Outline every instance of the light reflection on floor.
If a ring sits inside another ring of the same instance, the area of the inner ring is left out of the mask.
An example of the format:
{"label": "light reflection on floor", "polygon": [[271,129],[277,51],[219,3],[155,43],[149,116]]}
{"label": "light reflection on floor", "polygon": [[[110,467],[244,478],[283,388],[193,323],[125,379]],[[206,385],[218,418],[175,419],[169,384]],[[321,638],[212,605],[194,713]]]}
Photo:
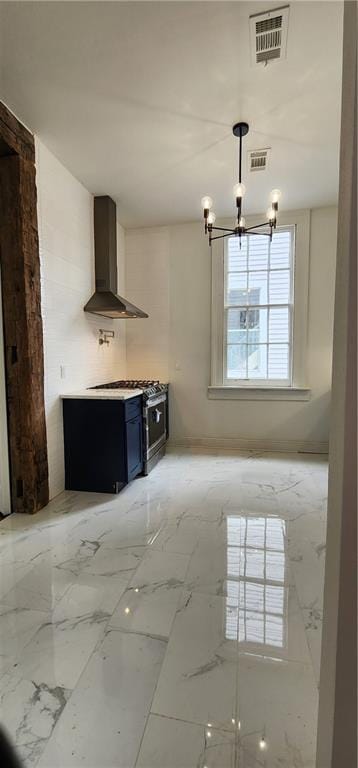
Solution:
{"label": "light reflection on floor", "polygon": [[[286,558],[285,547],[286,525],[284,520],[277,517],[235,516],[229,515],[227,519],[227,601],[226,638],[233,640],[238,639],[242,650],[261,652],[267,657],[273,648],[277,657],[277,649],[285,647],[287,631],[287,588],[285,584]],[[238,603],[239,611],[235,610]]]}

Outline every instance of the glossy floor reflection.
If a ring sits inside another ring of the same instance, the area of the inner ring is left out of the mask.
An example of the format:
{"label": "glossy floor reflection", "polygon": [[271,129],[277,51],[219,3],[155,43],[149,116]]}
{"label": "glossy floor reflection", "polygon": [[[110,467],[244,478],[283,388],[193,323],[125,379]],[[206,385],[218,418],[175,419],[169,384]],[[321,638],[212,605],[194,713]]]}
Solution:
{"label": "glossy floor reflection", "polygon": [[35,517],[13,516],[0,524],[0,672],[1,720],[13,738],[27,768],[135,768],[314,768],[324,567],[327,464],[323,457],[273,454],[170,451],[149,477],[138,479],[117,496],[65,492]]}

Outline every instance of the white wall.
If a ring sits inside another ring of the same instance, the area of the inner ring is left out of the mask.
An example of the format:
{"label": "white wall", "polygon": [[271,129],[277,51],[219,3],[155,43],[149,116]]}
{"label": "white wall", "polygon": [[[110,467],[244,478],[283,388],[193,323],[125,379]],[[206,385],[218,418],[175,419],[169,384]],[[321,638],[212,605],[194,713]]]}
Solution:
{"label": "white wall", "polygon": [[[49,470],[50,498],[64,490],[63,434],[61,392],[79,389],[126,376],[125,324],[84,313],[83,308],[94,290],[93,198],[91,194],[68,172],[38,139],[36,145],[36,156],[42,295],[42,310],[44,331],[45,393]],[[118,245],[119,292],[124,295],[124,230],[118,225],[117,235]],[[107,346],[98,344],[98,331],[101,327],[115,329],[115,339]],[[61,378],[61,366],[65,366],[65,378]]]}
{"label": "white wall", "polygon": [[125,238],[126,271],[125,276],[126,292],[134,304],[149,314],[149,319],[137,319],[127,321],[127,370],[129,378],[158,378],[162,381],[168,381],[169,373],[169,354],[170,332],[169,302],[170,294],[170,231],[168,227],[155,228],[127,231]]}
{"label": "white wall", "polygon": [[332,207],[312,210],[311,225],[307,366],[307,384],[312,390],[310,402],[220,401],[207,399],[207,387],[210,381],[211,265],[210,254],[201,223],[126,231],[126,288],[129,301],[133,300],[149,312],[150,321],[128,321],[127,352],[128,376],[158,377],[171,383],[170,401],[171,441],[184,443],[202,440],[230,445],[272,446],[313,449],[326,449],[328,441],[336,238],[337,210]]}

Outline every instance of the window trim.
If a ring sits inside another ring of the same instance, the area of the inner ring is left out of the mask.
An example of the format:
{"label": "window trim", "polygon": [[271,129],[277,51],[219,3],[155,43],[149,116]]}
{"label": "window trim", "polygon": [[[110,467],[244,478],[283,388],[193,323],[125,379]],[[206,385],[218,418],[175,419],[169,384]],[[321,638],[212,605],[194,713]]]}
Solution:
{"label": "window trim", "polygon": [[[233,392],[246,393],[245,399],[249,399],[248,393],[271,393],[270,399],[278,399],[275,394],[286,393],[284,399],[291,399],[290,392],[294,399],[309,399],[309,390],[306,385],[306,361],[307,339],[310,224],[310,209],[300,211],[282,212],[279,218],[279,226],[294,226],[294,236],[293,303],[292,380],[290,385],[286,380],[276,385],[270,380],[266,380],[262,383],[251,380],[247,382],[231,379],[229,385],[224,379],[224,333],[225,311],[224,307],[225,267],[225,239],[216,241],[212,245],[211,253],[212,261],[212,304],[211,327],[211,384],[208,390],[209,397],[219,398],[222,392],[229,391],[233,400]],[[262,220],[262,216],[247,217],[248,226],[254,226]],[[264,399],[256,396],[252,399]]]}
{"label": "window trim", "polygon": [[[293,337],[294,317],[294,301],[295,281],[294,268],[295,270],[296,230],[295,225],[289,224],[281,225],[278,229],[282,228],[290,232],[291,239],[290,270],[290,303],[281,306],[287,306],[289,314],[289,328],[290,332],[289,337],[289,376],[285,379],[235,379],[226,377],[225,374],[227,368],[227,323],[228,309],[236,308],[232,305],[225,307],[225,286],[226,266],[228,251],[228,242],[230,238],[224,239],[223,259],[224,257],[224,302],[223,341],[223,386],[246,387],[246,388],[271,387],[291,387],[293,384],[293,357],[294,341]],[[281,305],[268,303],[264,305],[247,305],[247,309],[269,309],[271,306],[275,308]],[[237,309],[245,309],[241,304]],[[224,345],[224,338],[226,341]]]}

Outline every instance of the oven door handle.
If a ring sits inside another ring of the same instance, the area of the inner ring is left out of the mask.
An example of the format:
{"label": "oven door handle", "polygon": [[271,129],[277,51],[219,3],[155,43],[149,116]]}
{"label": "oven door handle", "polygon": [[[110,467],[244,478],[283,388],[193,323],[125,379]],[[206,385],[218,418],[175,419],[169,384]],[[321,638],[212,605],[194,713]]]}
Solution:
{"label": "oven door handle", "polygon": [[163,414],[162,413],[159,408],[155,408],[155,409],[152,413],[152,420],[156,422],[154,423],[160,423],[161,418]]}

